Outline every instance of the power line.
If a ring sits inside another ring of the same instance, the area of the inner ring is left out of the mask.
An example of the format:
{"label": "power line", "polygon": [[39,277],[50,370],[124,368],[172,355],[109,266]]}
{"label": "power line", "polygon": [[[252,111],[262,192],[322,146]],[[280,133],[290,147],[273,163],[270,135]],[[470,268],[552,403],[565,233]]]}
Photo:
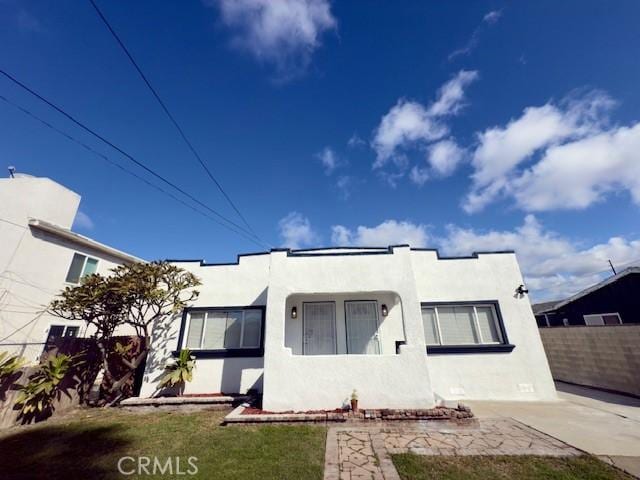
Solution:
{"label": "power line", "polygon": [[[36,321],[44,315],[47,311],[48,310],[44,310],[37,313],[39,314],[37,315],[29,321],[20,327],[14,330],[13,332],[6,336],[0,339],[0,344],[14,335],[28,326]],[[20,312],[23,313],[29,313],[27,312]]]}
{"label": "power line", "polygon": [[61,135],[71,141],[79,145],[108,163],[135,178],[143,182],[148,186],[157,190],[192,210],[239,235],[248,240],[259,245],[254,239],[243,232],[237,230],[221,222],[215,218],[201,211],[164,189],[150,182],[146,179],[140,176],[134,172],[127,169],[118,163],[112,160],[105,155],[97,151],[90,146],[54,126],[45,120],[39,117],[23,107],[8,99],[0,94],[0,100],[1,100],[19,110],[33,119],[39,122],[48,128]]}
{"label": "power line", "polygon": [[[120,153],[141,168],[187,197],[199,205],[203,207],[221,219],[248,235],[256,236],[236,223],[232,221],[202,202],[184,190],[165,178],[143,163],[139,161],[121,148],[84,124],[62,109],[5,71],[0,68],[0,73],[17,85],[51,107],[81,128]],[[264,242],[253,241],[257,244],[261,243],[265,246]],[[225,225],[228,228],[233,231],[229,226]]]}
{"label": "power line", "polygon": [[177,130],[184,142],[210,178],[214,183],[230,205],[242,220],[249,230],[255,235],[254,231],[216,178],[203,160],[174,117],[170,112],[161,98],[139,66],[131,54],[99,8],[94,0],[89,0],[98,15],[106,27],[112,35],[132,64],[165,113]]}

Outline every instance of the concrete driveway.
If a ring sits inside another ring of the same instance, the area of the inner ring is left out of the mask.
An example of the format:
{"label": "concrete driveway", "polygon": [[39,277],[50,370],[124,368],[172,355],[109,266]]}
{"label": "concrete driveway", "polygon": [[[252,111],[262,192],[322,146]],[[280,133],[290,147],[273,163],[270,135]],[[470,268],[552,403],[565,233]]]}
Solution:
{"label": "concrete driveway", "polygon": [[560,402],[487,402],[471,401],[467,402],[478,418],[491,418],[508,417],[549,435],[577,448],[597,456],[603,460],[613,464],[633,475],[640,478],[640,399],[608,393],[558,382],[556,386]]}

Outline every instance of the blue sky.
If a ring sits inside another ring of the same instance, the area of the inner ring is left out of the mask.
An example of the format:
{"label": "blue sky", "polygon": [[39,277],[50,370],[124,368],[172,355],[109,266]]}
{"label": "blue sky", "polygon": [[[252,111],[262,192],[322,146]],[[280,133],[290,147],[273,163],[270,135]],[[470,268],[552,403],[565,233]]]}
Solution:
{"label": "blue sky", "polygon": [[[324,0],[218,0],[171,2],[102,1],[96,1],[197,149],[262,241],[270,246],[379,245],[402,243],[438,248],[445,254],[467,254],[474,250],[515,249],[535,300],[564,296],[605,276],[609,257],[620,268],[640,259],[640,114],[640,66],[634,53],[640,46],[640,4],[634,1],[498,2],[331,2]],[[87,1],[0,0],[1,67],[236,223],[242,223],[198,164]],[[145,258],[204,258],[208,261],[231,261],[236,254],[263,249],[130,177],[6,103],[0,101],[1,157],[19,171],[52,178],[83,195],[76,231]],[[0,94],[138,173],[128,161],[2,77]]]}

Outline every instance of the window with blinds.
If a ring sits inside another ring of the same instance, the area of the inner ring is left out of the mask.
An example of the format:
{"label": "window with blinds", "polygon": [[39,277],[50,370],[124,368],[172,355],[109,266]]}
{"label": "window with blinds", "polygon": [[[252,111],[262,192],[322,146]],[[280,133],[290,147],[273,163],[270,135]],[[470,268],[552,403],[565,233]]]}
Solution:
{"label": "window with blinds", "polygon": [[254,308],[246,308],[244,309],[218,309],[191,311],[188,315],[188,326],[184,346],[192,350],[214,350],[259,348],[261,344],[262,321],[263,310]]}
{"label": "window with blinds", "polygon": [[492,304],[467,304],[463,305],[447,304],[423,306],[422,311],[423,326],[427,346],[442,345],[461,345],[498,344],[504,343],[500,327],[497,320],[496,306]]}

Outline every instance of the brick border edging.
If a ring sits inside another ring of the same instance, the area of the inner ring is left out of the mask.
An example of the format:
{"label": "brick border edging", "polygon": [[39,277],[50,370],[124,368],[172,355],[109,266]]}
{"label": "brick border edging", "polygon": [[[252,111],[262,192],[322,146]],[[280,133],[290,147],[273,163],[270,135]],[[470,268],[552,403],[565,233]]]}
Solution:
{"label": "brick border edging", "polygon": [[430,409],[363,409],[354,414],[352,412],[290,413],[243,414],[245,407],[240,405],[225,417],[223,424],[234,423],[253,423],[304,422],[321,423],[334,422],[341,423],[354,421],[367,423],[371,422],[392,421],[418,421],[422,420],[439,421],[447,420],[452,421],[468,421],[475,418],[473,414],[468,407],[449,408],[445,407],[438,407]]}

